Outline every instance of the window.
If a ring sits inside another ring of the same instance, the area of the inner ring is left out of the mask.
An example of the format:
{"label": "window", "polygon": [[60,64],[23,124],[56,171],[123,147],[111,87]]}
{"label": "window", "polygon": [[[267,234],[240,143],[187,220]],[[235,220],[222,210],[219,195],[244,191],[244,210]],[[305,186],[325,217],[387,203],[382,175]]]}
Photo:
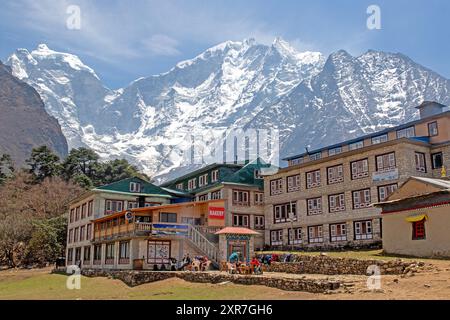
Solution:
{"label": "window", "polygon": [[412,240],[423,240],[426,238],[425,235],[425,219],[423,219],[423,220],[415,222],[412,223],[413,233]]}
{"label": "window", "polygon": [[290,165],[292,166],[296,165],[301,164],[304,162],[304,158],[302,157],[298,158],[297,158],[290,160]]}
{"label": "window", "polygon": [[255,198],[255,205],[263,205],[264,203],[264,193],[259,192],[255,192],[254,194]]}
{"label": "window", "polygon": [[86,246],[85,248],[84,246],[83,260],[84,264],[90,264],[91,254],[91,248],[90,246]]}
{"label": "window", "polygon": [[130,187],[129,185],[130,192],[135,193],[140,193],[141,191],[141,184],[137,182],[130,182]]}
{"label": "window", "polygon": [[323,242],[323,226],[321,225],[317,226],[312,226],[308,227],[309,244],[310,243],[319,243]]}
{"label": "window", "polygon": [[81,210],[81,219],[85,219],[87,214],[87,203],[86,203],[82,205]]}
{"label": "window", "polygon": [[366,207],[370,206],[371,202],[371,198],[370,189],[363,189],[365,190],[354,191],[353,194],[353,208],[356,209],[366,208]]}
{"label": "window", "polygon": [[214,200],[222,199],[222,191],[220,190],[212,192],[211,193],[211,199]]}
{"label": "window", "polygon": [[329,212],[331,213],[344,211],[346,210],[345,203],[345,194],[343,193],[340,194],[332,195],[329,196]]}
{"label": "window", "polygon": [[263,179],[263,177],[261,173],[261,170],[257,169],[255,169],[254,172],[254,179]]}
{"label": "window", "polygon": [[378,187],[378,197],[380,202],[384,201],[386,199],[396,190],[397,190],[398,186],[397,184],[389,184],[391,185],[382,186]]}
{"label": "window", "polygon": [[282,204],[278,205],[274,205],[274,223],[280,223],[289,222],[291,218],[295,221],[297,220],[296,202],[292,202],[290,203]]}
{"label": "window", "polygon": [[428,124],[428,132],[430,137],[437,136],[438,134],[438,126],[437,122],[433,122]]}
{"label": "window", "polygon": [[100,262],[102,258],[102,245],[100,244],[96,245],[94,245],[94,264],[100,264]]}
{"label": "window", "polygon": [[328,155],[331,156],[342,153],[342,147],[340,146],[338,147],[332,148],[328,150]]}
{"label": "window", "polygon": [[270,232],[271,236],[271,245],[282,245],[283,243],[283,230],[273,230]]}
{"label": "window", "polygon": [[75,221],[81,220],[80,219],[80,209],[82,208],[78,207],[76,209]]}
{"label": "window", "polygon": [[93,214],[93,200],[91,200],[90,202],[89,200],[88,207],[88,217],[91,217]]}
{"label": "window", "polygon": [[73,259],[73,248],[69,248],[67,252],[67,256],[68,264],[71,263],[72,263]]}
{"label": "window", "polygon": [[395,154],[394,152],[386,154],[377,156],[376,157],[376,169],[378,172],[382,172],[389,171],[396,168],[396,161]]}
{"label": "window", "polygon": [[78,264],[79,261],[81,261],[81,247],[79,247],[75,249],[75,262]]}
{"label": "window", "polygon": [[383,143],[388,141],[388,135],[386,134],[382,134],[384,135],[375,136],[377,137],[372,137],[372,143],[373,145]]}
{"label": "window", "polygon": [[306,174],[307,182],[307,187],[308,189],[318,187],[320,187],[321,183],[321,179],[320,170],[316,170],[316,171],[309,172]]}
{"label": "window", "polygon": [[362,139],[361,141],[359,141],[349,144],[349,150],[354,150],[359,149],[364,147],[364,143]]}
{"label": "window", "polygon": [[90,241],[92,237],[92,224],[88,224],[86,228],[86,240]]}
{"label": "window", "polygon": [[138,208],[139,206],[138,202],[136,201],[128,201],[127,204],[127,209],[131,209]]}
{"label": "window", "polygon": [[233,218],[232,216],[233,222],[233,226],[238,227],[249,227],[249,215],[247,215],[233,214]]}
{"label": "window", "polygon": [[119,242],[119,264],[128,264],[130,261],[130,243],[129,241]]}
{"label": "window", "polygon": [[113,200],[106,200],[105,210],[105,214],[110,214],[123,211],[123,201]]}
{"label": "window", "polygon": [[110,243],[106,244],[106,251],[105,260],[105,264],[112,264],[114,263],[115,251],[115,247],[114,243]]}
{"label": "window", "polygon": [[360,221],[354,222],[355,236],[355,240],[364,240],[371,239],[373,238],[372,225],[372,221],[368,220],[369,221]]}
{"label": "window", "polygon": [[194,179],[190,179],[188,182],[188,189],[191,190],[196,189],[196,178],[192,178]]}
{"label": "window", "polygon": [[302,242],[302,229],[300,228],[293,228],[295,229],[290,228],[289,230],[288,228],[288,232],[289,238],[288,236],[289,244],[301,244]]}
{"label": "window", "polygon": [[80,241],[84,241],[85,239],[85,226],[81,226],[80,229]]}
{"label": "window", "polygon": [[149,240],[148,243],[148,247],[147,262],[150,264],[166,264],[170,262],[171,252],[171,242],[169,241],[155,241]]}
{"label": "window", "polygon": [[232,201],[233,199],[233,205],[244,206],[249,206],[249,192],[247,191],[233,190],[233,196]]}
{"label": "window", "polygon": [[73,229],[70,229],[68,235],[68,243],[72,243],[74,239],[73,237],[74,231]]}
{"label": "window", "polygon": [[75,215],[75,210],[73,209],[71,209],[70,212],[69,222],[72,223],[74,221]]}
{"label": "window", "polygon": [[208,201],[209,199],[209,195],[207,194],[202,194],[204,195],[199,195],[198,197],[198,201]]}
{"label": "window", "polygon": [[415,159],[416,171],[425,173],[427,172],[426,168],[425,157],[425,153],[415,152]]}
{"label": "window", "polygon": [[254,218],[254,225],[255,229],[264,229],[265,224],[264,217],[264,216],[255,215]]}
{"label": "window", "polygon": [[277,195],[283,193],[283,181],[280,177],[280,179],[272,180],[270,182],[270,191],[271,195]]}
{"label": "window", "polygon": [[309,157],[310,161],[318,160],[321,159],[321,152],[317,152],[317,153],[310,154]]}
{"label": "window", "polygon": [[217,182],[219,179],[219,170],[215,170],[211,172],[211,182]]}
{"label": "window", "polygon": [[79,229],[78,227],[74,229],[74,242],[78,242],[79,240]]}
{"label": "window", "polygon": [[339,183],[344,181],[343,168],[343,164],[327,168],[327,180],[329,185],[332,184]]}
{"label": "window", "polygon": [[177,221],[177,214],[175,213],[169,213],[161,212],[159,216],[159,222],[174,223],[178,222]]}
{"label": "window", "polygon": [[330,241],[333,242],[341,241],[345,241],[347,240],[346,229],[346,224],[344,223],[340,223],[338,224],[331,224],[330,227]]}
{"label": "window", "polygon": [[204,174],[199,177],[199,187],[202,187],[207,185],[208,183],[208,174]]}
{"label": "window", "polygon": [[438,152],[440,153],[435,153],[431,155],[432,164],[432,168],[435,169],[441,169],[443,165],[443,156],[442,152]]}
{"label": "window", "polygon": [[320,197],[316,198],[308,199],[307,202],[307,214],[310,215],[315,215],[322,214],[322,198]]}
{"label": "window", "polygon": [[176,189],[179,190],[184,190],[184,184],[183,183],[179,183],[177,184],[176,185]]}
{"label": "window", "polygon": [[352,180],[359,179],[370,176],[369,175],[368,162],[368,159],[364,159],[362,160],[351,162]]}
{"label": "window", "polygon": [[413,126],[410,127],[398,130],[397,133],[397,137],[398,139],[403,138],[410,138],[415,136],[415,127]]}
{"label": "window", "polygon": [[300,189],[300,176],[299,174],[297,175],[287,177],[287,190],[288,192],[292,192],[299,191]]}

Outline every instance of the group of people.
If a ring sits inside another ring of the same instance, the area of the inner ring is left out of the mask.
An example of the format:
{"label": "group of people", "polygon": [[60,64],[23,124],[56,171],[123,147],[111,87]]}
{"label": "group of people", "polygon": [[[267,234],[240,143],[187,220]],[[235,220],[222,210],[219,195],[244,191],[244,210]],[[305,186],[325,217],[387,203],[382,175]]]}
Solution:
{"label": "group of people", "polygon": [[178,269],[180,271],[186,270],[193,271],[205,271],[209,270],[211,262],[208,258],[207,256],[195,256],[192,260],[188,252],[187,254],[185,254],[182,260],[181,264]]}
{"label": "group of people", "polygon": [[[228,271],[231,273],[239,272],[241,266],[246,266],[246,264],[242,262],[241,255],[240,251],[236,251],[231,254],[228,259],[229,263]],[[259,260],[257,256],[254,256],[250,262],[250,266],[253,274],[262,274],[262,262]]]}

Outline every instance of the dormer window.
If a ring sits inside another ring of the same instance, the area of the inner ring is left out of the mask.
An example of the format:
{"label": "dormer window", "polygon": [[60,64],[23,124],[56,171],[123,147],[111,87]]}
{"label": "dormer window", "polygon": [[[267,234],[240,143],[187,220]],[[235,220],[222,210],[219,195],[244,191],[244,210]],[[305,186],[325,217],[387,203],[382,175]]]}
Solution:
{"label": "dormer window", "polygon": [[219,170],[215,170],[211,172],[211,182],[213,183],[218,181],[219,179]]}
{"label": "dormer window", "polygon": [[321,152],[316,152],[318,153],[310,154],[309,157],[310,161],[318,160],[321,159]]}
{"label": "dormer window", "polygon": [[191,190],[196,189],[196,178],[192,178],[194,179],[190,179],[188,182],[188,189]]}
{"label": "dormer window", "polygon": [[207,185],[208,183],[208,174],[204,174],[199,177],[199,187],[202,187]]}
{"label": "dormer window", "polygon": [[130,192],[135,193],[140,193],[141,191],[141,184],[136,182],[130,182]]}
{"label": "dormer window", "polygon": [[263,176],[261,174],[261,170],[257,169],[255,169],[254,172],[254,179],[263,179]]}
{"label": "dormer window", "polygon": [[349,144],[349,150],[354,150],[359,149],[364,147],[364,143],[361,139],[361,141],[359,141]]}

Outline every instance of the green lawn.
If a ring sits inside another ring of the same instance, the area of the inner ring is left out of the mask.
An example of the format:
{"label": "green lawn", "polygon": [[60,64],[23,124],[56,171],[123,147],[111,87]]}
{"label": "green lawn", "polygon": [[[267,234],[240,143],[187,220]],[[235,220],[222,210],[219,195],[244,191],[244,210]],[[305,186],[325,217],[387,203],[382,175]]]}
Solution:
{"label": "green lawn", "polygon": [[66,275],[49,274],[49,269],[44,270],[38,270],[0,271],[0,299],[81,299],[85,300],[98,299],[201,299],[219,300],[240,299],[246,300],[253,299],[273,299],[275,295],[280,299],[286,298],[287,293],[277,289],[255,286],[249,286],[230,284],[206,284],[186,282],[177,278],[168,279],[163,281],[147,284],[131,288],[119,280],[103,278],[93,278],[81,277],[81,290],[70,290],[66,288]]}

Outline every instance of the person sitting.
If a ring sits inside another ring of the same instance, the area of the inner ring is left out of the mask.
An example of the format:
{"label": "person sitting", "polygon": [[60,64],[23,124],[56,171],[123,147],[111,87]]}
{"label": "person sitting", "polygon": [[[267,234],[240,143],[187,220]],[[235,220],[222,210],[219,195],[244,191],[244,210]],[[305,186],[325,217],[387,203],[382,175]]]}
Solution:
{"label": "person sitting", "polygon": [[169,259],[170,263],[169,265],[170,267],[170,271],[176,271],[177,269],[177,260],[175,258],[171,258]]}
{"label": "person sitting", "polygon": [[251,260],[250,264],[252,268],[252,270],[254,274],[262,274],[261,264],[257,257],[256,256]]}
{"label": "person sitting", "polygon": [[191,259],[189,255],[189,253],[188,253],[183,257],[182,262],[182,264],[180,268],[178,269],[180,270],[184,270],[185,268],[186,267],[190,265],[191,263]]}
{"label": "person sitting", "polygon": [[201,262],[200,267],[201,271],[204,271],[209,270],[210,261],[209,261],[207,256],[204,256]]}

